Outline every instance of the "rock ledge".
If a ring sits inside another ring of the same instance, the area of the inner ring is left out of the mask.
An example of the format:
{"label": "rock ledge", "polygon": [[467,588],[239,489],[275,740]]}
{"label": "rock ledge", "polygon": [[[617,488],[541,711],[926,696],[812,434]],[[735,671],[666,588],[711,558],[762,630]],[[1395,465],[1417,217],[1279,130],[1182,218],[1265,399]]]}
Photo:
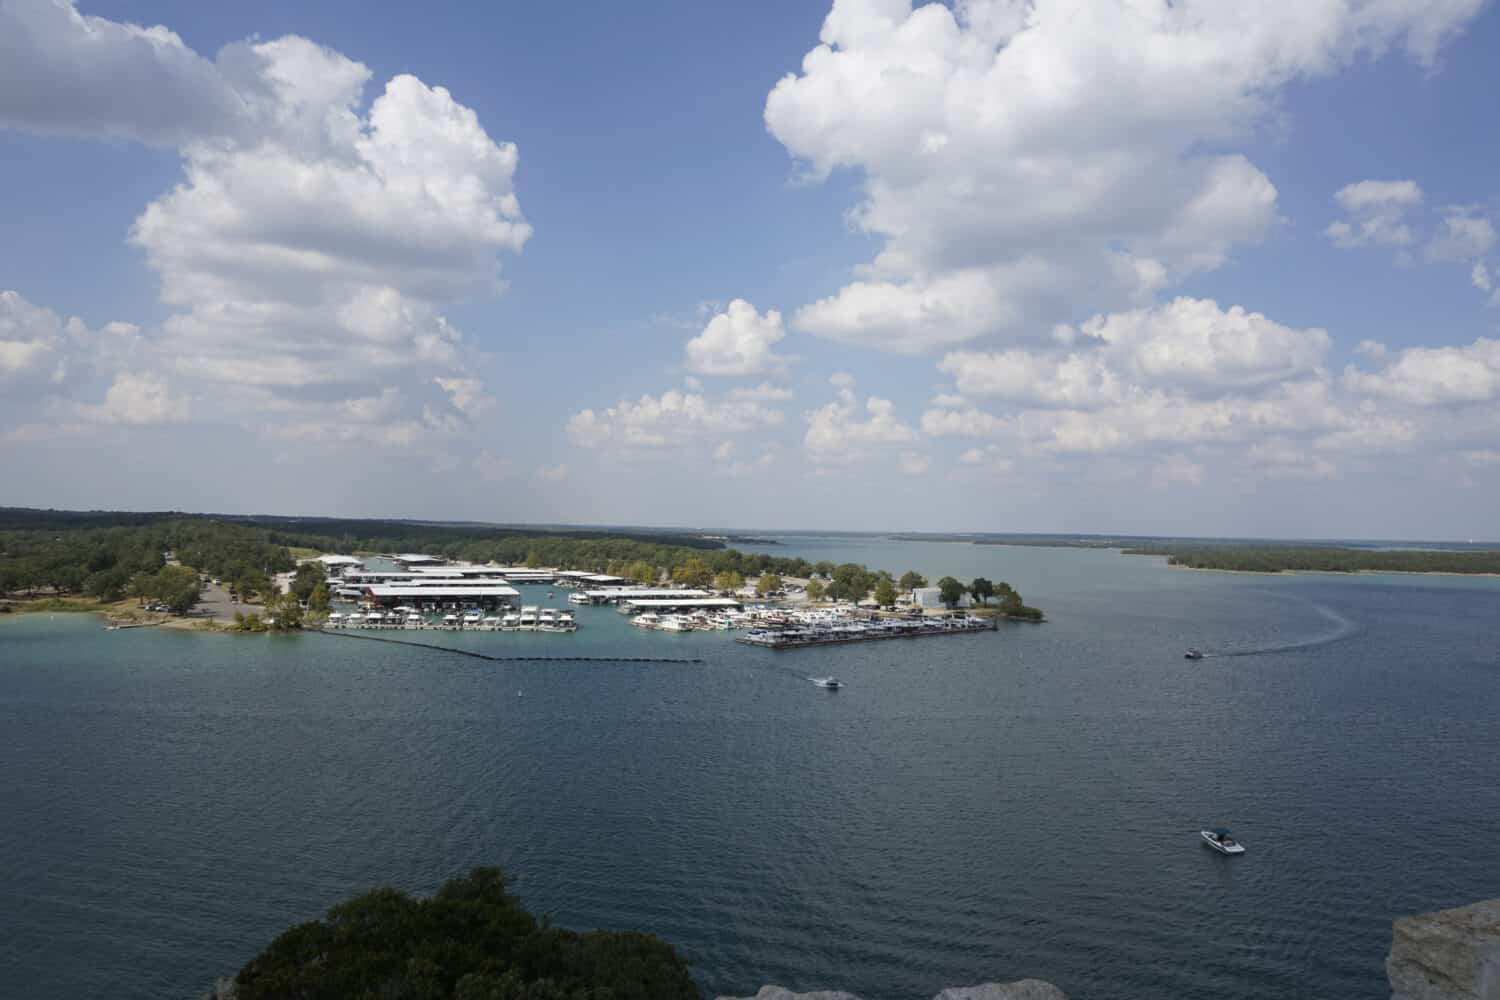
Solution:
{"label": "rock ledge", "polygon": [[[995,983],[945,989],[935,996],[932,1000],[1067,1000],[1066,995],[1055,986],[1041,980],[1027,979],[1005,984]],[[823,991],[796,993],[779,986],[767,985],[753,996],[743,998],[721,997],[717,1000],[861,1000],[856,995],[840,991]]]}
{"label": "rock ledge", "polygon": [[1394,921],[1392,945],[1386,964],[1393,1000],[1500,1000],[1500,899],[1493,899],[1458,908],[1402,918]]}

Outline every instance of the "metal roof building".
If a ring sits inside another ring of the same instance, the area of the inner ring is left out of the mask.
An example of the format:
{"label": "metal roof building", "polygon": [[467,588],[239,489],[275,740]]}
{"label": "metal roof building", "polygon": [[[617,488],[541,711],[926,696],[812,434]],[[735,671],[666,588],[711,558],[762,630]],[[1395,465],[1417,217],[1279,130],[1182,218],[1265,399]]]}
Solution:
{"label": "metal roof building", "polygon": [[363,588],[364,597],[368,602],[381,607],[393,607],[403,604],[445,606],[477,606],[488,609],[504,606],[519,607],[520,595],[516,589],[500,582],[455,581],[434,581],[419,585],[400,583],[371,584]]}

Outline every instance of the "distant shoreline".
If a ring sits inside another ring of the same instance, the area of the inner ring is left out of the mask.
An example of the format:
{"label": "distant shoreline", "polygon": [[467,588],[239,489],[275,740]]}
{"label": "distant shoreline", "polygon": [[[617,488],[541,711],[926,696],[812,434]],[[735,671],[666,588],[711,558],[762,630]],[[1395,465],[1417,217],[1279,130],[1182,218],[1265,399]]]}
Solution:
{"label": "distant shoreline", "polygon": [[[1370,569],[1344,570],[1318,569],[1300,569],[1292,568],[1277,570],[1234,569],[1193,566],[1168,561],[1166,565],[1170,569],[1194,572],[1234,574],[1261,576],[1326,575],[1346,577],[1376,575],[1437,576],[1467,578],[1500,578],[1500,572],[1471,572],[1444,570],[1420,570]],[[1141,555],[1160,555],[1152,553],[1137,553]]]}

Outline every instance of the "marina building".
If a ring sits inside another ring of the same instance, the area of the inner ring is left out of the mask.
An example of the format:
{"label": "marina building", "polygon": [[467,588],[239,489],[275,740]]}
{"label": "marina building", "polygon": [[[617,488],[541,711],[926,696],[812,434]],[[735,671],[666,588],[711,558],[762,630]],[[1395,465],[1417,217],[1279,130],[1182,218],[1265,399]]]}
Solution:
{"label": "marina building", "polygon": [[678,599],[682,600],[714,597],[711,592],[699,589],[680,589],[637,587],[611,587],[578,591],[569,597],[570,602],[582,604],[604,604],[636,599]]}
{"label": "marina building", "polygon": [[555,576],[558,584],[586,587],[600,588],[622,584],[626,582],[626,578],[607,574],[599,574],[586,571],[567,570],[556,572]]}
{"label": "marina building", "polygon": [[520,607],[520,592],[502,582],[461,580],[431,580],[418,584],[409,582],[373,583],[363,586],[361,594],[363,603],[375,608],[390,609],[400,607],[409,607],[422,611],[455,610],[469,608],[480,608],[486,610]]}
{"label": "marina building", "polygon": [[406,553],[392,556],[392,560],[406,569],[425,566],[435,566],[442,565],[447,561],[443,558],[417,553]]}
{"label": "marina building", "polygon": [[[940,589],[936,587],[928,587],[924,588],[918,588],[912,591],[914,603],[919,608],[926,610],[945,608],[941,595]],[[969,594],[964,593],[957,602],[957,607],[968,608],[972,606],[972,601]]]}
{"label": "marina building", "polygon": [[530,568],[522,566],[500,566],[490,567],[506,579],[514,583],[527,584],[544,584],[554,582],[558,575],[555,568]]}
{"label": "marina building", "polygon": [[350,570],[359,570],[364,568],[364,563],[359,559],[348,555],[325,554],[317,557],[315,561],[321,565],[325,572],[325,576],[331,580],[337,580]]}

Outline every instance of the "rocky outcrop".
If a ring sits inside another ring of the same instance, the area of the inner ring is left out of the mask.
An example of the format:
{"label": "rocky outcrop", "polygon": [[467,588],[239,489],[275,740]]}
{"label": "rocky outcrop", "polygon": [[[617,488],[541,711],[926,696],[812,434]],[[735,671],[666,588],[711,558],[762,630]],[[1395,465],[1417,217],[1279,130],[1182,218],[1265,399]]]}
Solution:
{"label": "rocky outcrop", "polygon": [[1449,910],[1401,918],[1394,922],[1392,946],[1386,965],[1394,1000],[1500,1000],[1500,898]]}
{"label": "rocky outcrop", "polygon": [[[1067,1000],[1065,994],[1055,986],[1040,980],[1028,979],[1005,984],[991,983],[968,987],[948,988],[936,995],[932,1000]],[[764,986],[755,996],[743,998],[721,997],[717,1000],[861,1000],[857,996],[841,991],[821,991],[805,993],[795,993],[779,986]]]}

